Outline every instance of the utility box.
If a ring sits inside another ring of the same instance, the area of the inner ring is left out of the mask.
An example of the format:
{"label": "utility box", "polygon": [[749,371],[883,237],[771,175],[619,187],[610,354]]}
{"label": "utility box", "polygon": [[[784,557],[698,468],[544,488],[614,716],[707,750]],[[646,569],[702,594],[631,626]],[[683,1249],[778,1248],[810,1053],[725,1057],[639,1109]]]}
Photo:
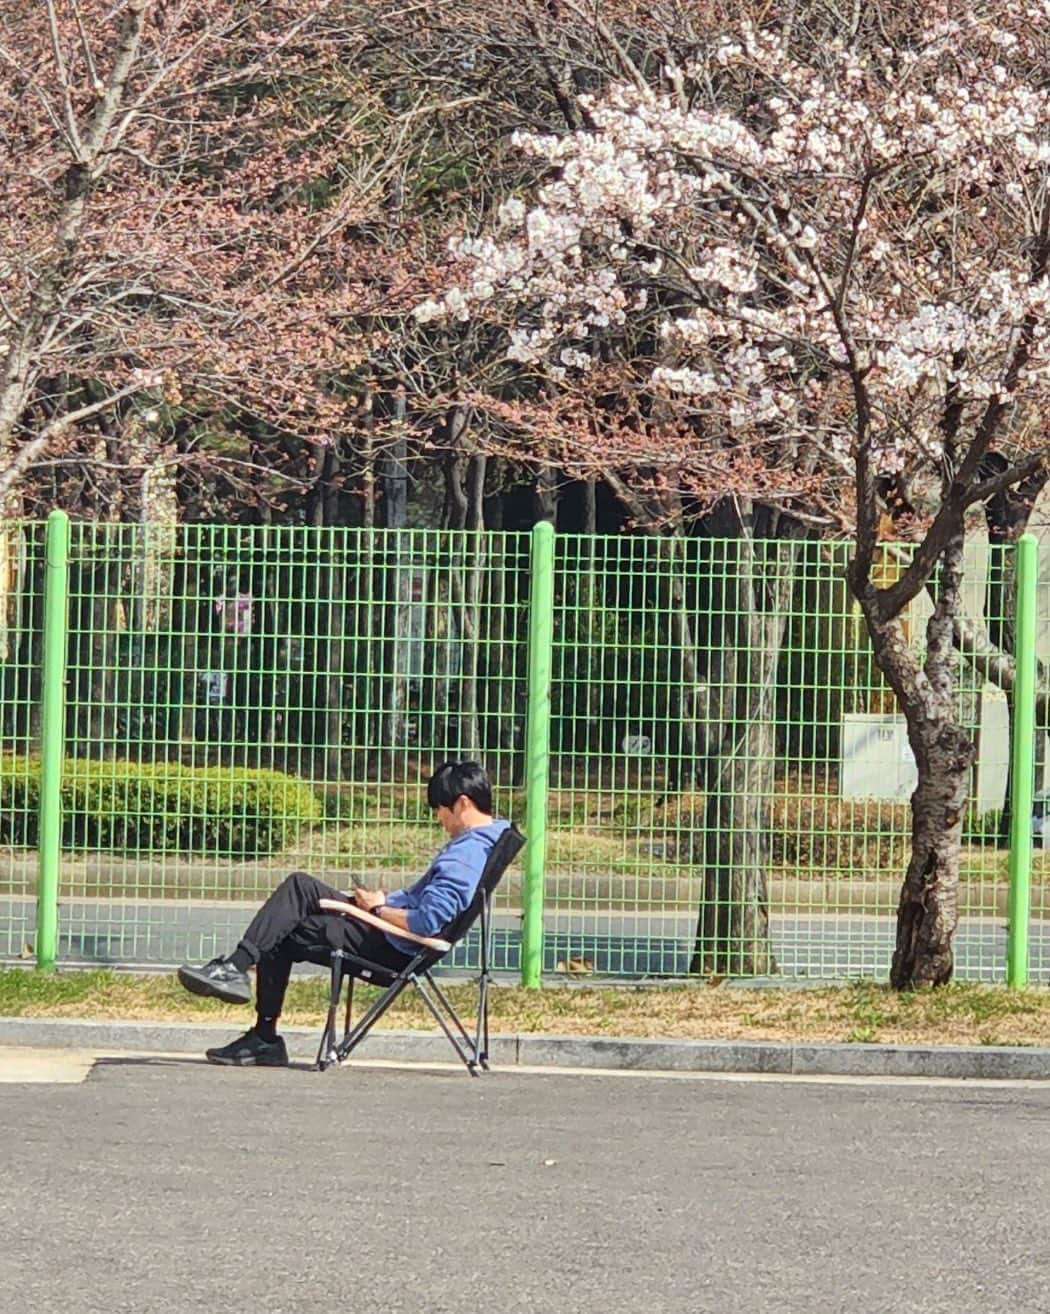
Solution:
{"label": "utility box", "polygon": [[840,795],[847,800],[868,798],[907,802],[917,784],[917,771],[907,736],[906,722],[903,717],[879,713],[849,713],[843,717]]}
{"label": "utility box", "polygon": [[[845,799],[881,799],[893,801],[908,801],[918,779],[908,739],[904,717],[883,713],[852,713],[844,716],[842,730],[842,767],[840,777],[840,795]],[[977,694],[968,716],[976,716],[976,759],[972,782],[972,800],[977,812],[981,814],[1000,810],[1004,805],[1010,749],[1008,704],[1003,691],[987,683]],[[1048,784],[1048,770],[1044,767],[1036,772],[1036,789]],[[1039,761],[1050,762],[1050,752],[1045,751]]]}
{"label": "utility box", "polygon": [[976,736],[977,756],[973,796],[973,801],[978,811],[983,814],[1003,808],[1008,777],[1010,748],[1009,711],[1006,696],[998,687],[988,684],[981,691],[979,702],[979,716]]}

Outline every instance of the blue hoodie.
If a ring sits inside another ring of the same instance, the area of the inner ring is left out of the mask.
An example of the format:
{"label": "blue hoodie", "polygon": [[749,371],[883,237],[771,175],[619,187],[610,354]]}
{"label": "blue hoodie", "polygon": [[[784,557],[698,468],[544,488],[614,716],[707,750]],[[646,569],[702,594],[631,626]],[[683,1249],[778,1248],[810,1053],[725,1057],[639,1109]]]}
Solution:
{"label": "blue hoodie", "polygon": [[[471,828],[449,841],[439,852],[424,875],[410,887],[393,891],[384,899],[388,906],[408,910],[408,929],[416,935],[436,936],[468,907],[475,893],[488,856],[497,839],[510,824],[505,820],[496,820],[483,826]],[[419,946],[386,932],[386,938],[399,952],[415,954]]]}

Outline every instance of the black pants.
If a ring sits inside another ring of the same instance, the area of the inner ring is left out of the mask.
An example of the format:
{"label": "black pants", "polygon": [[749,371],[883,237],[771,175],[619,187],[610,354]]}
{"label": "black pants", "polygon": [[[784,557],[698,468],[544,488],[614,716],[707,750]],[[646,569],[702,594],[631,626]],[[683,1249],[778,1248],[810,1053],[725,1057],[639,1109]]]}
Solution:
{"label": "black pants", "polygon": [[277,1018],[280,1014],[293,963],[309,962],[328,967],[332,948],[346,949],[380,965],[400,970],[411,957],[395,949],[382,932],[347,917],[320,911],[320,898],[347,899],[347,895],[301,871],[288,876],[267,899],[246,930],[239,945],[255,962],[257,976],[256,993],[258,1014],[262,1017]]}

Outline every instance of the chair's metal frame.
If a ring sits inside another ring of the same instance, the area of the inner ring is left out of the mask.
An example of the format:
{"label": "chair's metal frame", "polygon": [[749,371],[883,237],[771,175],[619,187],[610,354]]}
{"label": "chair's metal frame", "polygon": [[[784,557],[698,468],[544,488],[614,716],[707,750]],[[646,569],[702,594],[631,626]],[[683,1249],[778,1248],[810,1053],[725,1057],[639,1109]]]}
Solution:
{"label": "chair's metal frame", "polygon": [[[315,1065],[321,1071],[344,1062],[409,984],[414,986],[469,1073],[474,1077],[489,1069],[489,1034],[488,999],[491,976],[492,896],[505,871],[524,843],[524,837],[513,825],[500,836],[489,855],[475,897],[467,911],[448,929],[448,939],[405,935],[420,944],[419,952],[399,970],[378,964],[345,949],[332,949],[329,1005]],[[480,917],[481,955],[476,1026],[471,1037],[449,999],[432,974],[432,970],[455,944],[462,940]],[[352,1027],[354,980],[358,977],[386,988]],[[322,899],[322,907],[390,931],[390,925],[351,905]],[[342,1038],[336,1041],[337,1017],[344,978],[348,985]]]}

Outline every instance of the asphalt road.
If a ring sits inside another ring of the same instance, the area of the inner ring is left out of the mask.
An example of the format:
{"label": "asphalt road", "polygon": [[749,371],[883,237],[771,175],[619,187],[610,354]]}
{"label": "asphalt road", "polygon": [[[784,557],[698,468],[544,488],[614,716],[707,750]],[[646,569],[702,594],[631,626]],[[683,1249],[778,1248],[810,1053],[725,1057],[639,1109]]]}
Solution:
{"label": "asphalt road", "polygon": [[[193,904],[167,901],[63,900],[60,910],[59,956],[66,963],[170,967],[184,961],[203,961],[233,948],[256,906],[242,903]],[[635,977],[684,975],[688,969],[695,923],[694,915],[650,914],[587,915],[551,912],[547,918],[544,968],[551,973],[569,959],[588,959],[596,972]],[[888,977],[895,936],[894,916],[827,914],[771,918],[771,938],[782,978]],[[962,918],[955,939],[957,979],[1005,981],[1006,927],[1002,918]],[[31,899],[0,897],[0,960],[15,958],[34,937],[35,905]],[[520,925],[517,918],[498,918],[494,950],[496,968],[516,973],[520,963]],[[1050,974],[1050,922],[1034,919],[1030,925],[1030,961],[1034,981]],[[455,955],[455,963],[465,966],[474,961],[469,942]]]}
{"label": "asphalt road", "polygon": [[169,1314],[258,1309],[287,1314],[325,1309],[441,1314],[488,1309],[596,1314],[1027,1314],[1046,1309],[1050,1278],[1050,1088],[697,1079],[497,1073],[476,1082],[457,1072],[361,1068],[331,1072],[224,1070],[185,1060],[104,1059],[82,1085],[6,1085],[0,1088],[0,1285],[5,1309],[33,1314]]}

